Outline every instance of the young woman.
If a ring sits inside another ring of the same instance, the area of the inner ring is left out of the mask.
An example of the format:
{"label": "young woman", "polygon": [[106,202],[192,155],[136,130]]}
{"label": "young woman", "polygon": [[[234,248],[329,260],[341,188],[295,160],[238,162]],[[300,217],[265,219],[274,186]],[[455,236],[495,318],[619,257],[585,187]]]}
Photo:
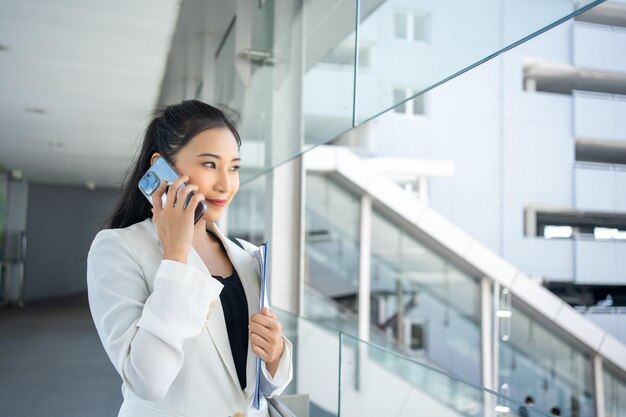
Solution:
{"label": "young woman", "polygon": [[[259,294],[259,267],[253,253],[256,248],[245,241],[242,246],[226,238],[215,224],[239,189],[240,139],[234,122],[222,111],[205,103],[193,100],[169,106],[157,114],[148,126],[140,153],[134,165],[108,228],[99,232],[93,242],[89,253],[87,274],[90,309],[100,338],[109,357],[122,379],[123,403],[118,416],[148,417],[179,416],[199,417],[204,416],[226,417],[239,414],[268,416],[265,398],[280,394],[292,378],[292,345],[282,334],[281,324],[269,309],[258,312]],[[165,204],[152,207],[138,187],[139,180],[160,155],[182,176],[167,190],[164,181],[153,195],[153,201],[158,202],[166,195]],[[261,380],[262,395],[260,412],[251,407],[256,381],[256,357],[263,360]],[[194,209],[201,200],[209,207],[203,217],[194,225]],[[194,195],[186,207],[182,203],[192,191]],[[188,184],[175,197],[176,191],[182,183]]]}

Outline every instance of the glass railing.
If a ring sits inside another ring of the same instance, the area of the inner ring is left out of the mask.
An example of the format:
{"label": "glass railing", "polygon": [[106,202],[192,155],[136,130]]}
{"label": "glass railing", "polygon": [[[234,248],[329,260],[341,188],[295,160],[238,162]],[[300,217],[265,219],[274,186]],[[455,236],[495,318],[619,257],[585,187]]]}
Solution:
{"label": "glass railing", "polygon": [[[476,280],[464,274],[449,262],[412,237],[407,231],[391,222],[375,209],[372,218],[372,240],[370,293],[371,307],[368,340],[378,345],[459,376],[474,383],[480,383],[480,327],[478,285]],[[358,324],[359,238],[360,199],[350,193],[329,177],[309,174],[307,178],[307,197],[307,203],[306,214],[307,236],[305,249],[307,290],[304,294],[304,315],[327,321],[329,326],[355,336],[364,336],[357,333]]]}
{"label": "glass railing", "polygon": [[[337,330],[321,325],[317,321],[294,315],[278,309],[274,309],[282,324],[285,336],[289,338],[294,348],[294,376],[292,382],[282,396],[301,395],[308,396],[310,417],[329,416],[346,417],[431,415],[440,417],[451,416],[496,416],[500,415],[517,416],[522,405],[500,394],[484,389],[437,369],[412,360],[392,351],[361,340]],[[545,416],[532,409],[528,416]]]}
{"label": "glass railing", "polygon": [[524,410],[522,404],[495,392],[480,387],[423,364],[414,361],[374,345],[344,334],[340,334],[340,366],[339,415],[343,417],[394,416],[413,416],[418,415],[443,417],[450,416],[484,417],[509,416],[548,416],[532,408]]}
{"label": "glass railing", "polygon": [[293,379],[282,395],[306,394],[309,398],[310,406],[310,416],[338,416],[339,392],[338,386],[339,376],[339,332],[308,319],[291,314],[276,308],[272,308],[282,324],[283,334],[293,343]]}
{"label": "glass railing", "polygon": [[[382,212],[374,208],[372,217],[371,292],[371,305],[369,341],[386,350],[476,385],[481,385],[481,334],[479,286],[475,279],[463,273],[413,236],[410,231],[395,224]],[[501,323],[509,323],[508,330],[500,329],[498,369],[498,386],[507,386],[507,396],[519,401],[528,396],[536,398],[535,409],[546,411],[558,405],[565,414],[574,416],[593,415],[594,403],[591,358],[556,332],[547,330],[518,309],[513,309],[512,317],[499,319]],[[359,336],[357,311],[353,307],[358,296],[358,231],[346,232],[346,220],[336,214],[338,207],[327,205],[326,198],[321,197],[307,205],[307,223],[315,224],[316,235],[327,237],[324,241],[306,241],[307,288],[304,293],[304,315],[352,337]],[[335,190],[330,201],[337,202],[346,191]],[[337,292],[337,288],[346,288],[342,281],[353,282],[350,291]],[[359,209],[349,208],[348,212],[359,214]],[[332,183],[333,179],[326,177],[324,181]],[[314,276],[324,272],[327,277]],[[311,286],[317,286],[318,291],[313,291]]]}
{"label": "glass railing", "polygon": [[300,154],[315,145],[324,143],[394,107],[405,106],[417,115],[421,110],[420,101],[408,102],[423,93],[559,24],[603,2],[586,0],[486,0],[479,3],[451,1],[353,0],[330,2],[323,1],[280,4],[274,0],[268,0],[257,4],[250,3],[250,10],[238,16],[224,38],[216,55],[214,101],[232,106],[241,112],[243,145],[242,154],[246,166],[255,168],[241,173],[244,182]]}

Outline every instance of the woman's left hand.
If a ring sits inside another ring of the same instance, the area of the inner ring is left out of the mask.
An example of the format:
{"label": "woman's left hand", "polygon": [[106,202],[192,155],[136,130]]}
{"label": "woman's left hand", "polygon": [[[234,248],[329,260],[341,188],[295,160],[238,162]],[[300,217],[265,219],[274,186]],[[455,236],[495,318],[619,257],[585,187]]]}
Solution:
{"label": "woman's left hand", "polygon": [[[268,367],[268,371],[273,374],[281,357],[284,350],[284,342],[282,336],[282,327],[278,319],[270,309],[264,307],[261,311],[251,316],[249,326],[249,337],[253,352],[257,354],[268,365],[272,364],[276,366]],[[273,373],[271,368],[275,368]]]}

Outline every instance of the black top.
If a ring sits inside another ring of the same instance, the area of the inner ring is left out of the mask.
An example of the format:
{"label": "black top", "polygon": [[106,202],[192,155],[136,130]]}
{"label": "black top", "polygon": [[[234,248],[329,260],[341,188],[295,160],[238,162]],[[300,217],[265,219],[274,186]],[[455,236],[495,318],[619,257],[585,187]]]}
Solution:
{"label": "black top", "polygon": [[[231,276],[227,278],[211,275],[224,285],[220,295],[220,299],[224,314],[226,327],[229,339],[229,343],[241,389],[243,390],[247,387],[246,374],[246,369],[248,345],[248,324],[249,322],[247,300],[243,286],[235,268],[233,268],[233,272]],[[225,250],[221,242],[218,238],[217,240],[224,251]]]}

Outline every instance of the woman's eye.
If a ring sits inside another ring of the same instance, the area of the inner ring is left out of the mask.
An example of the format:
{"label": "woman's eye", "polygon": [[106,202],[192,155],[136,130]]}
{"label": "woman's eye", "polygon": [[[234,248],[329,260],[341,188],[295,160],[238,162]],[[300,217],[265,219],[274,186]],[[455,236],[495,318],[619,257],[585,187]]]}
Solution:
{"label": "woman's eye", "polygon": [[211,168],[215,168],[215,163],[213,162],[207,162],[203,164],[206,165],[204,166]]}
{"label": "woman's eye", "polygon": [[233,166],[231,169],[231,170],[236,171],[238,171],[240,167],[241,166]]}

